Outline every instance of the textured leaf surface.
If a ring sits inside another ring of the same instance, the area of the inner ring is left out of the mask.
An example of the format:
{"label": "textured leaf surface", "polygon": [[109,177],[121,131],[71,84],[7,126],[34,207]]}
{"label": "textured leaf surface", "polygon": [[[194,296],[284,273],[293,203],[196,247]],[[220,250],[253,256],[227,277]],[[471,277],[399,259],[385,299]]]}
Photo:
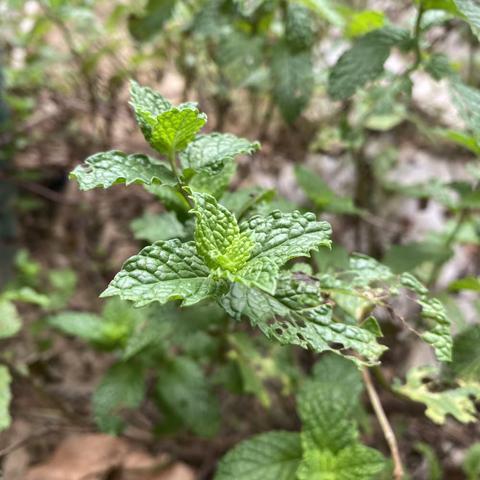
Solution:
{"label": "textured leaf surface", "polygon": [[132,221],[130,225],[136,239],[145,240],[152,243],[162,240],[167,240],[175,238],[184,238],[187,232],[183,224],[179,222],[176,215],[172,212],[166,212],[168,213],[156,214],[146,213],[145,215]]}
{"label": "textured leaf surface", "polygon": [[229,452],[220,463],[214,480],[294,480],[302,455],[299,433],[277,431],[279,432],[270,432],[258,435],[239,444]]}
{"label": "textured leaf surface", "polygon": [[287,10],[285,30],[285,35],[286,41],[289,47],[295,50],[304,50],[310,48],[315,38],[313,18],[309,9],[297,3],[289,3]]}
{"label": "textured leaf surface", "polygon": [[184,305],[191,305],[212,294],[214,290],[214,282],[209,277],[209,269],[198,255],[194,242],[181,243],[178,239],[161,241],[143,249],[139,254],[132,257],[126,261],[121,270],[112,281],[107,289],[103,292],[102,297],[118,295],[124,300],[129,300],[134,302],[136,306],[143,306],[155,301],[162,303],[177,299],[182,299]]}
{"label": "textured leaf surface", "polygon": [[480,137],[480,91],[475,88],[466,85],[457,79],[456,79],[450,83],[450,89],[452,93],[454,102],[462,118],[478,140]]}
{"label": "textured leaf surface", "polygon": [[464,380],[478,382],[480,385],[480,325],[473,325],[468,327],[454,338],[453,351],[453,360],[451,366],[451,368],[458,377]]}
{"label": "textured leaf surface", "polygon": [[19,316],[18,312],[14,304],[8,300],[4,300],[0,299],[0,339],[10,337],[16,334],[20,330],[21,326],[21,320]]}
{"label": "textured leaf surface", "polygon": [[159,152],[166,155],[170,155],[175,152],[184,150],[191,141],[193,141],[197,133],[205,124],[207,119],[206,115],[202,113],[192,104],[185,104],[173,108],[153,117],[150,112],[139,111],[138,114],[146,128],[147,134],[146,138],[153,148]]}
{"label": "textured leaf surface", "polygon": [[408,38],[408,33],[402,30],[389,27],[373,31],[358,39],[351,48],[344,53],[330,72],[328,83],[328,91],[330,96],[336,100],[343,100],[353,95],[358,88],[363,87],[366,83],[375,79],[382,74],[384,64],[390,53],[390,48]]}
{"label": "textured leaf surface", "polygon": [[273,52],[271,67],[272,82],[273,88],[273,99],[278,106],[285,120],[291,123],[296,119],[307,105],[310,99],[314,85],[312,60],[310,51],[292,52],[287,45],[280,43]]}
{"label": "textured leaf surface", "polygon": [[130,409],[138,407],[144,398],[144,373],[137,363],[129,362],[116,364],[106,373],[93,396],[93,412],[96,423],[102,431],[112,434],[119,434],[125,425],[120,415],[123,409]]}
{"label": "textured leaf surface", "polygon": [[189,144],[185,151],[180,154],[180,159],[184,168],[190,168],[196,171],[204,171],[212,175],[218,174],[225,166],[228,162],[233,160],[240,155],[250,155],[256,152],[260,147],[259,142],[251,142],[246,139],[237,137],[234,135],[226,133],[213,133],[204,135],[198,135],[194,141]]}
{"label": "textured leaf surface", "polygon": [[357,440],[357,427],[352,418],[354,409],[358,406],[359,398],[362,388],[362,384],[358,370],[352,363],[340,357],[332,355],[328,355],[321,358],[315,365],[312,378],[305,382],[297,397],[297,408],[303,424],[302,440],[305,450],[329,450],[335,454]]}
{"label": "textured leaf surface", "polygon": [[199,254],[210,268],[214,269],[218,268],[232,272],[236,272],[245,265],[249,258],[254,245],[248,232],[241,232],[234,215],[224,207],[218,203],[213,196],[207,194],[193,193],[192,197],[196,206],[193,211],[196,217],[195,234],[196,247]]}
{"label": "textured leaf surface", "polygon": [[480,4],[475,0],[454,0],[456,6],[458,10],[464,15],[474,34],[480,39]]}
{"label": "textured leaf surface", "polygon": [[11,399],[11,393],[10,388],[11,378],[10,374],[8,370],[5,366],[0,365],[0,432],[5,429],[9,427],[11,420],[9,410]]}
{"label": "textured leaf surface", "polygon": [[220,420],[218,400],[214,395],[202,370],[195,362],[188,358],[178,357],[159,369],[156,390],[162,406],[179,418],[188,427],[196,434],[206,436],[214,436],[218,429]]}
{"label": "textured leaf surface", "polygon": [[310,450],[306,452],[304,459],[299,469],[297,476],[298,480],[318,480],[322,479],[337,480],[373,480],[385,467],[385,462],[381,453],[371,448],[359,444],[355,444],[344,449],[335,455],[328,451],[320,451]]}
{"label": "textured leaf surface", "polygon": [[438,373],[437,368],[426,366],[415,368],[409,371],[404,385],[397,384],[394,388],[399,392],[407,396],[416,401],[423,403],[427,406],[426,415],[434,422],[440,424],[444,423],[447,415],[451,415],[461,422],[465,423],[476,421],[476,410],[474,401],[480,401],[480,383],[459,381],[459,386],[454,388],[443,391],[434,391],[430,390],[431,379],[437,377]]}
{"label": "textured leaf surface", "polygon": [[240,227],[242,232],[247,232],[255,243],[250,259],[267,257],[273,261],[280,267],[290,259],[302,256],[309,256],[312,250],[317,250],[320,246],[330,247],[331,226],[327,222],[317,221],[315,215],[310,212],[303,214],[297,211],[290,213],[283,213],[277,210],[264,217],[257,215],[242,223]]}
{"label": "textured leaf surface", "polygon": [[78,166],[71,172],[70,177],[76,180],[79,184],[81,190],[88,190],[99,187],[107,188],[115,184],[123,183],[127,185],[134,183],[142,183],[150,186],[154,182],[170,184],[176,184],[175,178],[167,166],[143,154],[136,154],[128,155],[119,151],[110,151],[95,154],[86,159],[84,164]]}
{"label": "textured leaf surface", "polygon": [[229,314],[236,318],[246,315],[254,326],[258,326],[267,337],[278,341],[283,344],[293,344],[319,352],[328,350],[347,355],[342,349],[352,349],[364,357],[367,363],[375,363],[385,348],[377,343],[375,334],[356,325],[348,325],[333,320],[331,307],[323,303],[318,283],[308,277],[305,281],[295,278],[295,274],[286,274],[279,279],[275,295],[270,294],[254,288],[249,289],[239,284],[233,285],[229,293],[222,299],[221,304]]}

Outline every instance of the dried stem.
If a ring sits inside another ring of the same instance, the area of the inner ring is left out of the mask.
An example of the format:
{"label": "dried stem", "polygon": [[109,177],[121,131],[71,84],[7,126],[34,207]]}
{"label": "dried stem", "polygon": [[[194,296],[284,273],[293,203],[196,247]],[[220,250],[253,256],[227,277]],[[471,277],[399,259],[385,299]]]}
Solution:
{"label": "dried stem", "polygon": [[362,375],[372,407],[378,420],[391,453],[394,465],[393,479],[400,480],[404,477],[404,469],[403,467],[397,440],[394,432],[389,422],[374,386],[372,380],[370,373],[366,367],[362,371]]}

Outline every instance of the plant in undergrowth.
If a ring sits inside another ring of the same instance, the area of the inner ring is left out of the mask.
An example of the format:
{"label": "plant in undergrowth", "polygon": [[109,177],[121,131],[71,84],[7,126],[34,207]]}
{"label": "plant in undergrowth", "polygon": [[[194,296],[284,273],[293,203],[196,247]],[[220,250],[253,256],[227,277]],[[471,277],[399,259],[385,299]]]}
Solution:
{"label": "plant in undergrowth", "polygon": [[[294,210],[271,191],[253,188],[228,192],[238,155],[253,155],[261,145],[230,134],[199,133],[208,119],[193,102],[175,106],[159,94],[132,81],[131,104],[143,136],[161,158],[145,154],[127,154],[116,150],[94,154],[70,173],[82,189],[107,188],[117,184],[141,184],[164,204],[168,212],[157,215],[149,214],[131,224],[136,236],[154,242],[126,261],[101,296],[118,298],[143,309],[139,311],[124,303],[107,303],[102,316],[85,316],[72,312],[49,319],[53,326],[117,353],[117,360],[100,385],[93,398],[93,410],[101,429],[118,433],[125,425],[124,411],[137,408],[143,402],[147,377],[156,376],[155,400],[163,417],[163,432],[181,426],[201,435],[214,435],[220,422],[215,391],[218,386],[232,387],[228,378],[233,366],[242,381],[238,392],[255,394],[266,408],[270,400],[265,380],[274,376],[293,387],[299,380],[289,359],[283,364],[275,349],[279,345],[299,346],[316,353],[331,352],[354,362],[322,360],[314,372],[315,381],[299,393],[299,411],[305,426],[301,442],[298,434],[271,433],[253,440],[229,454],[219,469],[220,478],[260,478],[246,465],[242,467],[244,450],[261,461],[262,449],[275,457],[291,459],[282,478],[313,479],[324,473],[332,478],[373,478],[384,463],[380,455],[359,442],[356,428],[346,415],[332,425],[342,429],[337,435],[320,422],[324,412],[328,419],[352,410],[359,389],[354,364],[362,371],[373,408],[386,432],[389,427],[367,370],[378,363],[387,346],[381,343],[382,327],[391,318],[432,346],[439,361],[451,361],[453,344],[449,319],[443,306],[416,277],[408,273],[398,274],[371,257],[331,249],[331,226],[312,213]],[[410,377],[405,387],[399,387],[404,395],[429,405],[437,395],[423,382]],[[397,313],[393,299],[401,296],[416,304],[421,314],[412,319]],[[474,415],[467,401],[460,401],[455,409],[444,410],[462,421],[471,421]],[[395,466],[395,478],[400,478],[403,471],[396,441],[386,433]],[[322,367],[346,369],[329,391],[322,385],[333,377],[321,373]],[[258,349],[265,351],[278,363],[276,369],[268,368]],[[471,383],[453,394],[456,398],[477,391]],[[242,469],[244,477],[224,477],[229,468]],[[252,330],[246,335],[242,320],[247,318]],[[261,331],[268,341],[260,341],[254,330]],[[206,377],[206,369],[217,374]]]}

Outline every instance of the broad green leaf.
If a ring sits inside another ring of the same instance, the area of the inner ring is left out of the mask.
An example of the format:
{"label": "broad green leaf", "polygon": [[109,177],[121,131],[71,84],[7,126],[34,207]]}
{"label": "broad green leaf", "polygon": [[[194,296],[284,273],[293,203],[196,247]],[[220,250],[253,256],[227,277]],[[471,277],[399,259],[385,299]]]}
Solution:
{"label": "broad green leaf", "polygon": [[100,187],[107,188],[115,184],[125,183],[127,186],[133,183],[142,183],[148,185],[155,183],[163,183],[172,185],[176,183],[175,177],[166,165],[152,158],[142,154],[138,154],[128,155],[119,151],[109,151],[95,154],[87,158],[84,164],[77,166],[70,174],[70,178],[77,180],[81,190],[88,190]]}
{"label": "broad green leaf", "polygon": [[468,448],[463,461],[463,469],[467,475],[467,480],[477,480],[480,476],[480,442],[476,442]]}
{"label": "broad green leaf", "polygon": [[133,409],[139,407],[144,397],[145,389],[144,382],[145,384],[144,372],[138,363],[130,362],[123,362],[116,364],[108,370],[95,392],[92,400],[94,417],[97,424],[102,431],[111,434],[117,434],[121,432],[125,426],[121,414],[124,409]]}
{"label": "broad green leaf", "polygon": [[183,357],[177,357],[162,366],[157,370],[158,378],[156,388],[156,392],[163,409],[180,419],[182,423],[198,435],[205,436],[214,436],[219,428],[220,418],[218,400],[214,395],[203,372],[199,366],[189,358]]}
{"label": "broad green leaf", "polygon": [[21,319],[15,306],[12,302],[0,298],[0,339],[14,336],[20,329],[22,324]]}
{"label": "broad green leaf", "polygon": [[451,65],[450,61],[446,55],[440,54],[432,54],[429,58],[424,67],[427,72],[436,80],[438,81],[444,78],[450,77],[455,73]]}
{"label": "broad green leaf", "polygon": [[426,415],[434,422],[440,424],[444,423],[447,415],[451,415],[456,418],[459,422],[466,423],[476,421],[476,414],[475,401],[480,401],[480,383],[470,382],[458,381],[459,386],[447,390],[441,391],[437,389],[430,389],[432,379],[437,378],[438,372],[435,367],[425,366],[414,368],[407,373],[406,382],[403,386],[399,382],[394,386],[395,390],[415,401],[423,403],[427,406]]}
{"label": "broad green leaf", "polygon": [[131,222],[130,227],[136,239],[145,240],[152,243],[161,240],[167,240],[175,238],[184,238],[187,233],[183,224],[179,222],[176,215],[172,212],[167,212],[165,213],[157,214],[147,213]]}
{"label": "broad green leaf", "polygon": [[303,214],[297,211],[290,213],[283,213],[277,210],[264,217],[259,215],[255,215],[240,225],[241,232],[248,234],[255,244],[251,252],[250,259],[267,257],[280,267],[290,259],[304,256],[309,256],[311,251],[323,247],[331,247],[331,227],[326,221],[317,221],[315,215],[310,212]]}
{"label": "broad green leaf", "polygon": [[294,480],[302,457],[302,451],[299,434],[294,432],[273,431],[258,435],[242,442],[235,447],[220,461],[214,480]]}
{"label": "broad green leaf", "polygon": [[101,344],[104,339],[104,335],[102,327],[102,320],[101,316],[94,314],[82,312],[66,311],[48,318],[48,324],[68,335],[75,336],[95,344]]}
{"label": "broad green leaf", "polygon": [[463,83],[458,79],[454,79],[450,84],[450,89],[453,97],[453,101],[457,108],[462,118],[473,133],[478,141],[480,138],[480,91]]}
{"label": "broad green leaf", "polygon": [[148,40],[155,35],[162,33],[162,27],[172,14],[177,0],[148,0],[142,15],[131,15],[128,19],[128,27],[131,35],[138,41],[143,42]]}
{"label": "broad green leaf", "polygon": [[322,300],[319,283],[310,277],[303,278],[303,273],[286,273],[279,278],[275,295],[253,288],[248,288],[239,284],[233,285],[229,293],[221,299],[221,304],[230,315],[239,319],[243,314],[249,318],[253,326],[257,326],[269,339],[274,339],[283,344],[291,344],[296,345],[319,352],[330,350],[362,363],[362,361],[346,353],[343,349],[352,349],[365,358],[365,363],[375,363],[386,347],[377,343],[375,334],[359,326],[346,324],[335,321],[332,317],[331,307]]}
{"label": "broad green leaf", "polygon": [[454,337],[453,350],[453,359],[450,368],[458,378],[467,381],[472,381],[480,383],[480,325],[471,325]]}
{"label": "broad green leaf", "polygon": [[362,87],[368,82],[377,78],[382,74],[384,64],[390,53],[391,47],[399,44],[408,39],[408,33],[403,30],[390,27],[386,27],[381,29],[375,30],[356,40],[353,46],[342,55],[330,72],[328,82],[328,93],[335,100],[343,100],[353,95],[357,89]]}
{"label": "broad green leaf", "polygon": [[130,103],[134,110],[137,122],[146,138],[151,137],[151,126],[143,119],[142,114],[148,112],[151,116],[155,117],[169,110],[173,107],[172,104],[161,95],[150,88],[139,85],[136,81],[131,81],[130,88],[130,93],[131,99]]}
{"label": "broad green leaf", "polygon": [[206,193],[218,198],[222,196],[228,187],[236,171],[236,163],[231,160],[226,162],[224,168],[216,174],[211,174],[201,171],[193,175],[193,176],[188,182],[190,189],[197,192]]}
{"label": "broad green leaf", "polygon": [[248,232],[241,232],[234,215],[224,207],[216,202],[213,196],[194,192],[192,195],[195,205],[193,212],[196,216],[195,235],[195,241],[198,254],[204,259],[206,264],[212,269],[219,269],[234,273],[241,269],[246,263],[254,246],[252,239]]}
{"label": "broad green leaf", "polygon": [[229,210],[234,213],[237,218],[243,217],[248,212],[255,209],[260,204],[267,203],[274,199],[275,195],[275,191],[271,189],[267,190],[259,188],[254,187],[250,188],[245,188],[232,192],[226,192],[222,197],[220,202]]}
{"label": "broad green leaf", "polygon": [[251,155],[260,149],[260,142],[251,142],[246,139],[237,137],[234,135],[226,133],[212,133],[210,134],[198,135],[179,156],[183,167],[191,169],[196,172],[203,171],[212,175],[217,174],[224,168],[227,163],[233,160],[240,155]]}
{"label": "broad green leaf", "polygon": [[480,39],[480,4],[475,0],[454,0],[456,6],[459,12],[463,14],[471,28],[473,33]]}
{"label": "broad green leaf", "polygon": [[315,25],[314,25],[311,13],[307,7],[297,3],[288,3],[286,14],[285,27],[285,37],[287,45],[293,50],[297,51],[308,50],[312,45],[315,38]]}
{"label": "broad green leaf", "polygon": [[298,182],[301,187],[310,200],[320,209],[328,212],[341,213],[357,213],[360,211],[354,206],[352,198],[342,196],[335,193],[320,176],[306,167],[298,165],[295,169],[295,174]]}
{"label": "broad green leaf", "polygon": [[452,14],[457,15],[459,14],[458,10],[455,4],[455,0],[416,0],[417,4],[421,3],[424,10],[443,10]]}
{"label": "broad green leaf", "polygon": [[293,123],[307,105],[313,92],[314,80],[311,53],[307,51],[292,52],[284,43],[280,42],[273,50],[271,65],[271,73],[273,89],[273,99],[287,122]]}
{"label": "broad green leaf", "polygon": [[350,362],[340,357],[332,355],[328,355],[323,357],[316,363],[312,377],[301,388],[297,396],[297,408],[303,425],[302,442],[305,450],[328,450],[335,454],[357,441],[357,428],[353,416],[354,409],[358,406],[362,385],[358,369]]}
{"label": "broad green leaf", "polygon": [[155,150],[165,155],[173,155],[174,153],[185,149],[189,143],[193,141],[196,135],[206,122],[207,118],[205,114],[200,112],[193,104],[183,104],[178,107],[174,107],[154,117],[150,112],[139,110],[137,113],[144,125],[147,132],[146,139]]}
{"label": "broad green leaf", "polygon": [[11,393],[10,388],[11,378],[10,374],[8,370],[4,365],[0,365],[0,432],[6,429],[10,426],[11,420],[9,410],[11,399]]}
{"label": "broad green leaf", "polygon": [[132,301],[137,306],[143,306],[155,301],[162,303],[179,299],[183,300],[183,305],[192,305],[214,293],[214,281],[209,278],[210,270],[199,256],[194,242],[181,243],[178,239],[171,240],[158,242],[141,250],[139,254],[132,257],[126,261],[121,270],[115,277],[101,296],[105,297],[118,295],[124,300]]}
{"label": "broad green leaf", "polygon": [[354,444],[343,449],[336,455],[327,450],[310,450],[306,451],[297,475],[298,480],[318,480],[322,479],[337,480],[373,480],[385,467],[385,460],[381,453],[373,449],[360,444]]}
{"label": "broad green leaf", "polygon": [[372,10],[363,10],[365,11],[351,13],[353,14],[349,16],[345,29],[345,33],[347,37],[357,37],[362,36],[374,30],[382,28],[385,23],[385,16],[383,12]]}
{"label": "broad green leaf", "polygon": [[153,184],[145,187],[147,191],[154,195],[164,205],[166,209],[174,211],[182,215],[184,215],[190,210],[190,206],[188,202],[181,192],[175,188],[169,185]]}

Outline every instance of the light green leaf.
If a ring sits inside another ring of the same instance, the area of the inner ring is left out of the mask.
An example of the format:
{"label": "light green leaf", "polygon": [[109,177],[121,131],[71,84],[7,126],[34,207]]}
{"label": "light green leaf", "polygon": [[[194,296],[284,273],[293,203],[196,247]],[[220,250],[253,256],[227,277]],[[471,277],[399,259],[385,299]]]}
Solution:
{"label": "light green leaf", "polygon": [[480,4],[474,0],[454,0],[456,6],[459,11],[464,15],[474,34],[480,39]]}
{"label": "light green leaf", "polygon": [[246,139],[237,137],[234,135],[226,133],[210,133],[212,134],[198,135],[179,156],[182,164],[183,168],[190,168],[196,172],[200,171],[204,171],[212,175],[218,174],[225,166],[228,162],[233,161],[238,155],[251,155],[260,149],[260,142],[251,142]]}
{"label": "light green leaf", "polygon": [[69,311],[65,311],[48,318],[48,324],[68,335],[75,336],[93,343],[101,343],[104,337],[102,329],[102,318],[98,315],[89,313]]}
{"label": "light green leaf", "polygon": [[21,328],[21,319],[16,308],[14,304],[8,300],[0,299],[0,339],[14,336]]}
{"label": "light green leaf", "polygon": [[132,362],[124,362],[116,364],[108,370],[94,394],[92,400],[94,417],[97,424],[102,431],[111,434],[118,434],[124,429],[124,423],[120,415],[124,409],[131,409],[139,407],[144,397],[145,389],[144,382],[145,384],[144,372],[139,364]]}
{"label": "light green leaf", "polygon": [[271,65],[271,71],[273,90],[273,98],[276,104],[279,108],[285,120],[290,123],[294,122],[307,105],[310,99],[313,89],[314,84],[312,60],[310,51],[305,51],[293,52],[281,41],[273,50]]}
{"label": "light green leaf", "polygon": [[297,211],[290,213],[283,213],[277,210],[264,217],[257,214],[240,225],[241,232],[247,233],[255,243],[250,259],[266,257],[281,266],[290,259],[303,256],[309,256],[311,251],[323,246],[330,247],[331,226],[325,221],[317,221],[315,215],[310,212],[303,214]]}
{"label": "light green leaf", "polygon": [[143,216],[132,221],[130,225],[136,239],[145,240],[152,243],[161,240],[167,240],[175,238],[184,238],[187,233],[183,224],[179,222],[174,212],[167,212],[166,213],[158,214],[146,213]]}
{"label": "light green leaf", "polygon": [[219,480],[294,480],[302,457],[302,451],[299,434],[292,432],[274,431],[258,435],[242,442],[232,449],[221,461],[214,479]]}
{"label": "light green leaf", "polygon": [[368,82],[377,78],[382,74],[384,64],[390,53],[390,48],[401,43],[408,39],[408,33],[403,30],[391,27],[386,27],[381,29],[375,30],[358,39],[351,48],[342,55],[330,72],[328,83],[328,93],[335,100],[343,100],[353,95],[357,89],[362,87]]}
{"label": "light green leaf", "polygon": [[399,392],[418,402],[424,403],[427,407],[425,414],[434,422],[440,424],[444,423],[447,415],[451,415],[456,418],[459,422],[466,423],[476,421],[476,410],[474,401],[480,401],[480,383],[470,382],[458,381],[458,387],[442,391],[429,389],[433,379],[437,377],[439,371],[434,367],[426,366],[415,368],[409,371],[406,378],[406,382],[403,386],[398,382],[394,385],[394,389]]}
{"label": "light green leaf", "polygon": [[156,387],[156,392],[163,409],[177,417],[196,434],[209,437],[215,435],[219,427],[220,419],[218,400],[212,392],[206,377],[200,367],[190,359],[185,357],[177,357],[158,369],[158,379]]}
{"label": "light green leaf", "polygon": [[347,37],[358,37],[366,34],[372,31],[383,27],[385,23],[385,16],[383,12],[372,10],[365,10],[360,12],[354,12],[349,16],[347,24],[346,23],[345,33]]}
{"label": "light green leaf", "polygon": [[467,381],[473,381],[480,384],[480,325],[471,325],[459,334],[454,337],[453,350],[453,360],[450,367],[457,377]]}
{"label": "light green leaf", "polygon": [[124,300],[130,300],[137,306],[143,306],[155,301],[162,303],[178,299],[183,300],[183,305],[191,305],[198,302],[212,294],[215,288],[214,281],[209,278],[210,271],[203,261],[197,254],[195,242],[182,243],[177,239],[165,241],[161,241],[145,248],[125,262],[121,270],[115,277],[101,296],[104,297],[117,295]]}
{"label": "light green leaf", "polygon": [[416,0],[416,3],[419,4],[421,3],[424,10],[443,10],[452,14],[457,15],[459,14],[458,10],[455,4],[455,0]]}
{"label": "light green leaf", "polygon": [[337,27],[343,27],[345,23],[345,19],[341,13],[338,5],[336,1],[330,0],[297,0],[301,3],[310,9],[320,17],[324,19],[329,23]]}
{"label": "light green leaf", "polygon": [[172,104],[161,95],[148,87],[140,86],[136,81],[131,81],[130,86],[130,94],[131,98],[130,105],[134,108],[136,119],[145,137],[148,138],[151,136],[151,125],[142,118],[142,113],[148,112],[151,116],[155,117],[169,110],[173,107]]}
{"label": "light green leaf", "polygon": [[385,467],[385,461],[381,453],[371,448],[358,444],[354,444],[342,450],[336,455],[326,450],[321,451],[315,450],[310,450],[306,451],[297,476],[298,480],[315,480],[319,479],[340,480],[373,480]]}
{"label": "light green leaf", "polygon": [[253,242],[248,232],[241,232],[234,215],[224,207],[216,202],[214,196],[194,192],[192,195],[195,205],[193,212],[196,216],[195,235],[195,241],[198,254],[204,259],[206,264],[212,269],[219,269],[234,273],[241,269],[246,263],[254,246]]}
{"label": "light green leaf", "polygon": [[296,166],[295,173],[297,181],[308,197],[317,207],[327,212],[342,213],[357,213],[360,211],[354,206],[352,198],[342,196],[335,193],[320,176],[311,170],[303,166]]}
{"label": "light green leaf", "polygon": [[250,188],[245,188],[231,192],[226,192],[221,199],[221,204],[234,213],[237,218],[245,216],[250,211],[255,209],[259,204],[271,202],[275,197],[275,191],[271,189],[266,190],[259,188],[254,187]]}
{"label": "light green leaf", "polygon": [[11,393],[10,388],[11,378],[10,374],[8,370],[4,365],[0,365],[0,432],[6,429],[10,426],[11,420],[9,410],[11,399]]}
{"label": "light green leaf", "polygon": [[467,290],[480,292],[480,278],[474,277],[466,277],[461,279],[460,279],[450,283],[449,288],[450,291],[458,291]]}
{"label": "light green leaf", "polygon": [[333,355],[326,355],[317,362],[311,379],[307,380],[301,388],[297,397],[297,407],[303,425],[302,442],[305,450],[328,450],[335,454],[357,441],[357,426],[352,417],[354,410],[358,405],[362,384],[358,370],[352,363],[340,357]]}
{"label": "light green leaf", "polygon": [[109,151],[95,154],[87,158],[84,164],[77,166],[70,174],[70,178],[78,181],[81,190],[88,190],[99,187],[107,188],[115,184],[125,183],[127,186],[133,183],[142,183],[148,185],[155,183],[163,183],[172,185],[176,183],[175,177],[166,165],[157,160],[142,154],[138,154],[128,155],[119,151]]}
{"label": "light green leaf", "polygon": [[147,125],[146,130],[147,132],[146,139],[155,150],[165,155],[171,155],[178,151],[184,150],[190,142],[192,142],[199,130],[203,127],[207,120],[206,114],[202,113],[192,104],[183,104],[178,107],[174,107],[156,116],[154,116],[149,112],[139,110],[137,113],[144,125]]}

